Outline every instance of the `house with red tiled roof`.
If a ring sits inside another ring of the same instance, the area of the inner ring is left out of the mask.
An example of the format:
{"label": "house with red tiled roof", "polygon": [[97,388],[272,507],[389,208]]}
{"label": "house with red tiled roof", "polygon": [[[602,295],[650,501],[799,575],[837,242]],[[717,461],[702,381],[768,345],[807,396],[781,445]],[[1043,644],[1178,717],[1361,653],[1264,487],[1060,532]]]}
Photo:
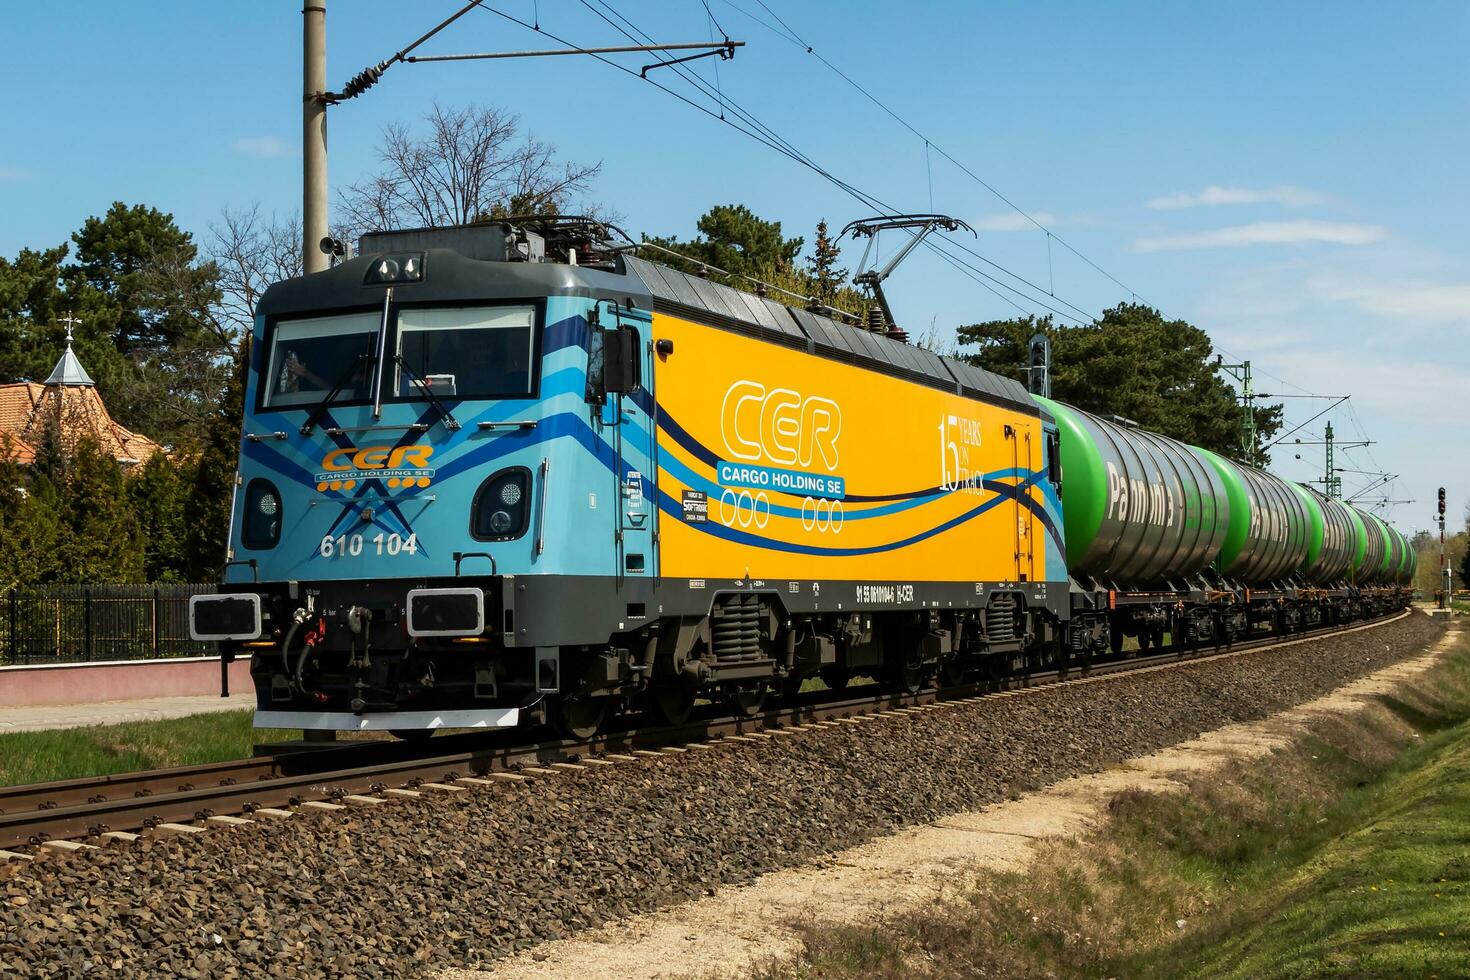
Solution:
{"label": "house with red tiled roof", "polygon": [[44,383],[25,381],[0,385],[0,457],[23,464],[32,464],[50,426],[55,425],[63,452],[70,453],[83,439],[90,439],[121,464],[129,467],[143,463],[164,449],[148,437],[132,432],[112,419],[96,386],[73,351],[69,330],[66,349]]}

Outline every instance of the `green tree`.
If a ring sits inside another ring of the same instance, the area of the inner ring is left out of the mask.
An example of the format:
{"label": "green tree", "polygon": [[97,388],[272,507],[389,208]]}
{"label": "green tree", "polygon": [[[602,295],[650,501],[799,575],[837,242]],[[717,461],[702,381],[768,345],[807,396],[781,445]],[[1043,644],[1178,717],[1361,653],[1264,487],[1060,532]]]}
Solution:
{"label": "green tree", "polygon": [[[1215,353],[1207,333],[1183,320],[1168,319],[1146,305],[1124,303],[1105,311],[1096,325],[1078,326],[1058,325],[1049,317],[1032,317],[972,324],[957,329],[962,357],[988,370],[1012,378],[1024,378],[1030,336],[1041,331],[1049,336],[1052,346],[1052,390],[1054,398],[1101,416],[1122,416],[1145,428],[1243,461],[1245,454],[1241,441],[1242,411],[1233,389],[1218,372]],[[1270,460],[1266,447],[1283,424],[1281,405],[1256,406],[1256,465],[1263,466]]]}
{"label": "green tree", "polygon": [[156,356],[163,351],[199,343],[199,332],[214,333],[208,323],[207,307],[218,300],[217,273],[210,265],[198,263],[198,250],[190,234],[178,228],[171,215],[151,207],[114,202],[103,217],[89,217],[71,238],[78,248],[74,269],[92,289],[110,298],[118,309],[112,325],[114,347],[125,356]]}
{"label": "green tree", "polygon": [[841,250],[836,241],[830,237],[827,222],[824,218],[817,223],[811,256],[806,258],[807,272],[813,282],[814,296],[825,304],[831,305],[836,301],[839,291],[847,281],[848,270],[837,266]]}
{"label": "green tree", "polygon": [[156,454],[125,480],[130,507],[141,535],[144,557],[144,578],[150,582],[178,582],[188,580],[188,544],[190,532],[185,513],[188,500],[195,487],[197,459],[179,453],[172,457]]}
{"label": "green tree", "polygon": [[804,243],[802,238],[784,238],[780,221],[767,221],[757,216],[743,205],[716,205],[697,220],[700,237],[682,243],[676,238],[650,238],[650,242],[729,272],[764,278],[774,272],[790,273]]}
{"label": "green tree", "polygon": [[0,463],[0,595],[11,589],[57,580],[61,557],[60,547],[64,532],[61,497],[50,481],[30,467],[7,461]]}
{"label": "green tree", "polygon": [[141,532],[130,506],[123,472],[115,460],[90,439],[82,439],[74,448],[67,461],[62,507],[63,536],[58,550],[61,575],[71,581],[90,583],[137,583],[145,581],[145,563]]}
{"label": "green tree", "polygon": [[184,507],[186,525],[190,530],[186,540],[185,565],[189,580],[203,582],[218,580],[222,572],[229,541],[231,504],[233,500],[244,407],[244,395],[251,344],[248,338],[239,347],[230,381],[219,403],[209,415],[201,453],[193,469],[193,486]]}

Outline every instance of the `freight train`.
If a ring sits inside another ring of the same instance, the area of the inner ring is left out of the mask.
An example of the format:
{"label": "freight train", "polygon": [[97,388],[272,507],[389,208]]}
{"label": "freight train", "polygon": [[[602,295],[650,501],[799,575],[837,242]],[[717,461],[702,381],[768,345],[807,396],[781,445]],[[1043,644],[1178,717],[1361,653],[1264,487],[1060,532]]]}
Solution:
{"label": "freight train", "polygon": [[610,246],[587,222],[537,220],[374,234],[335,268],[272,285],[256,310],[225,585],[190,604],[191,635],[251,660],[259,726],[427,734],[438,728],[493,728],[545,722],[586,737],[613,712],[645,710],[678,721],[703,697],[751,714],[815,676],[834,689],[861,675],[910,691],[928,683],[1078,662],[1136,645],[1217,646],[1267,629],[1282,633],[1382,612],[1406,604],[1415,557],[1403,536],[1370,513],[1196,447],[1033,395],[1015,381],[766,295],[741,291]]}

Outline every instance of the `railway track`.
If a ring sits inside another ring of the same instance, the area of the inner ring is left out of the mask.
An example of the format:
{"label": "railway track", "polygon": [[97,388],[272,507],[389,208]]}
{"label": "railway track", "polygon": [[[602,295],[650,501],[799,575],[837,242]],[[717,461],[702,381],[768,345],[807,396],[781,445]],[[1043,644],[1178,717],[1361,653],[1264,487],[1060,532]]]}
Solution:
{"label": "railway track", "polygon": [[586,742],[560,739],[526,743],[519,732],[469,733],[438,737],[429,745],[401,742],[367,742],[163,770],[0,788],[0,849],[18,855],[45,846],[72,846],[85,841],[128,840],[141,831],[187,833],[213,821],[228,823],[234,815],[282,815],[288,808],[364,800],[364,794],[442,789],[467,779],[519,778],[518,771],[612,755],[634,755],[731,737],[888,711],[910,710],[938,702],[970,702],[987,697],[1098,681],[1108,677],[1195,664],[1382,626],[1410,615],[1406,611],[1348,627],[1243,641],[1218,652],[1163,650],[1154,654],[1104,661],[1083,670],[1043,672],[1004,680],[908,694],[875,688],[871,693],[857,688],[834,700],[830,692],[814,692],[796,702],[751,717],[711,716],[676,726],[633,727],[611,731]]}

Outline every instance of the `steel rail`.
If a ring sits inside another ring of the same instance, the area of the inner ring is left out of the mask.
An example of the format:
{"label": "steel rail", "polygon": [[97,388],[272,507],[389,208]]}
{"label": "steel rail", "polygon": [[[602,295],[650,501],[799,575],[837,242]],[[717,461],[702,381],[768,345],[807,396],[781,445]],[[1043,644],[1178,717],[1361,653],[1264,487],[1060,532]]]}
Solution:
{"label": "steel rail", "polygon": [[523,732],[466,733],[434,739],[433,756],[424,756],[425,745],[405,742],[363,742],[307,752],[294,752],[188,767],[0,789],[0,848],[33,847],[51,840],[92,838],[108,831],[132,831],[267,808],[293,807],[310,800],[326,801],[398,787],[411,787],[612,753],[649,750],[935,702],[974,699],[1014,690],[1040,690],[1163,668],[1192,665],[1385,625],[1409,616],[1409,611],[1355,624],[1237,642],[1229,647],[1194,649],[1165,648],[1156,653],[969,684],[910,693],[888,690],[831,699],[831,692],[812,692],[796,701],[749,717],[711,716],[676,725],[635,726],[602,734],[586,741],[558,739],[529,743],[517,740]]}

